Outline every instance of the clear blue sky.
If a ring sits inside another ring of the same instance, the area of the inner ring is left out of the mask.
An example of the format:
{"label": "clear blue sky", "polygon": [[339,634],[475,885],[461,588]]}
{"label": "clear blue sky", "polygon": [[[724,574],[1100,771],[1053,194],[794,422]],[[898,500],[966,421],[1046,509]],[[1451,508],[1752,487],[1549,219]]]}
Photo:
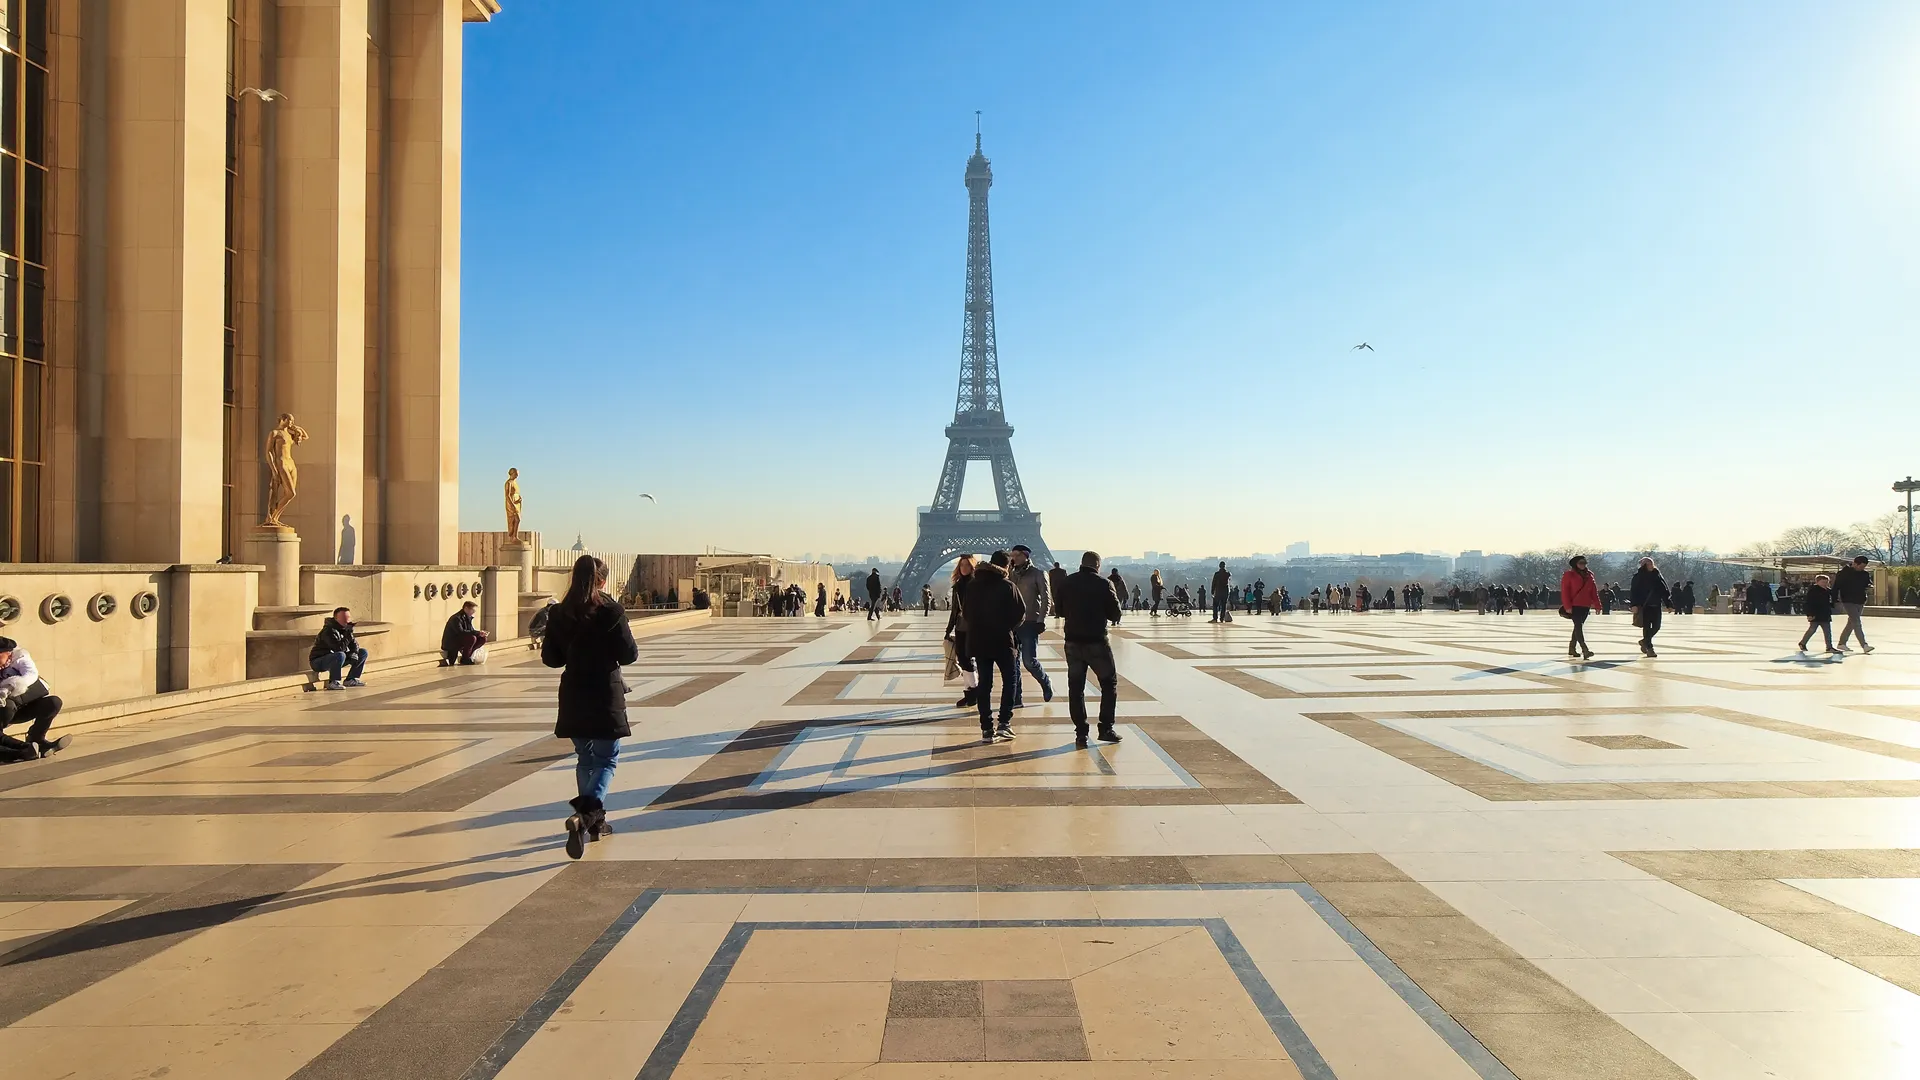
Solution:
{"label": "clear blue sky", "polygon": [[978,108],[994,170],[992,217],[1002,381],[1024,483],[1055,547],[1240,553],[1307,539],[1321,552],[1693,543],[1727,549],[1801,523],[1845,525],[1892,509],[1891,481],[1919,469],[1920,268],[1920,4],[1894,3],[918,4],[630,4],[511,0],[492,24],[467,29],[463,287],[462,526],[500,529],[499,483],[510,464],[522,470],[529,528],[611,549],[904,553],[938,476],[958,371],[966,205],[961,179]]}

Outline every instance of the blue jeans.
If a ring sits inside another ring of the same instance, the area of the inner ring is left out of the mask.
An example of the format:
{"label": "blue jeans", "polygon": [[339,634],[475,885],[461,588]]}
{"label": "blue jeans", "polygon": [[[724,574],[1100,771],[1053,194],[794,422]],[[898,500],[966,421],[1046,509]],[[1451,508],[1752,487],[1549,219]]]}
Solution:
{"label": "blue jeans", "polygon": [[578,793],[581,798],[602,802],[609,789],[619,753],[619,739],[594,739],[575,737],[572,741],[576,751],[576,777]]}
{"label": "blue jeans", "polygon": [[[1045,628],[1043,623],[1038,621],[1023,622],[1015,631],[1019,665],[1032,674],[1043,687],[1050,687],[1050,681],[1037,658],[1037,642]],[[1018,678],[1011,678],[1007,687],[1017,706],[1023,699],[1023,687]]]}
{"label": "blue jeans", "polygon": [[348,665],[346,677],[356,679],[360,677],[368,658],[367,652],[363,647],[350,656],[347,652],[333,652],[310,660],[312,671],[328,673],[331,681],[340,681],[342,677],[342,667]]}

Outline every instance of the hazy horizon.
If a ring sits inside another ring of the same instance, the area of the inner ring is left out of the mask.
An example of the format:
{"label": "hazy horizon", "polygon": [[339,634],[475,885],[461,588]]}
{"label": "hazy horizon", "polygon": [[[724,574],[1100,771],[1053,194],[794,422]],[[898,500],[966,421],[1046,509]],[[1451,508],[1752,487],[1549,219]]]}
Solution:
{"label": "hazy horizon", "polygon": [[1892,481],[1920,469],[1904,385],[1919,336],[1920,6],[1897,4],[1378,5],[1366,8],[977,5],[937,10],[841,5],[674,8],[518,2],[466,42],[461,528],[502,529],[499,486],[508,465],[521,469],[528,529],[605,550],[901,551],[913,544],[915,510],[933,497],[958,370],[966,211],[961,172],[981,109],[992,190],[999,356],[1021,479],[1052,543],[1070,536],[1106,551],[1274,551],[1305,537],[1319,550],[1516,552],[1605,537],[1731,551],[1800,524],[1847,526],[1893,509]]}

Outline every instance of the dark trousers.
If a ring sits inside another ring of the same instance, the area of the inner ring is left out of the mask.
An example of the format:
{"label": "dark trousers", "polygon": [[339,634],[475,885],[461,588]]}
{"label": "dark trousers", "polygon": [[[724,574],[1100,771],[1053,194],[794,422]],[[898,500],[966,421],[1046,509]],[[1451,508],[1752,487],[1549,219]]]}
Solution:
{"label": "dark trousers", "polygon": [[1014,651],[1008,649],[998,654],[975,657],[979,679],[976,694],[976,704],[983,733],[990,733],[994,728],[993,694],[995,671],[998,670],[1002,683],[998,722],[1002,726],[1010,726],[1018,684],[1019,672]]}
{"label": "dark trousers", "polygon": [[311,669],[316,672],[328,672],[331,681],[341,681],[343,666],[347,667],[347,678],[359,679],[368,658],[367,650],[360,648],[353,655],[343,652],[334,652],[310,659]]}
{"label": "dark trousers", "polygon": [[1084,738],[1088,733],[1086,686],[1088,670],[1092,670],[1098,682],[1101,697],[1098,723],[1101,731],[1110,731],[1114,726],[1117,701],[1117,672],[1110,644],[1103,642],[1066,642],[1064,648],[1068,669],[1069,710],[1077,736]]}
{"label": "dark trousers", "polygon": [[1576,649],[1582,652],[1590,652],[1584,634],[1584,625],[1593,610],[1582,605],[1568,608],[1572,623],[1572,630],[1568,648],[1571,655]]}
{"label": "dark trousers", "polygon": [[1642,634],[1640,643],[1643,648],[1651,649],[1654,636],[1660,631],[1663,613],[1659,602],[1643,604],[1640,608],[1643,618]]}
{"label": "dark trousers", "polygon": [[49,694],[20,706],[9,724],[27,724],[26,742],[0,733],[0,753],[33,756],[27,754],[30,744],[36,745],[45,744],[53,721],[61,711],[63,703],[60,697]]}
{"label": "dark trousers", "polygon": [[1809,626],[1799,643],[1799,649],[1804,650],[1816,631],[1821,632],[1824,638],[1826,650],[1830,652],[1834,651],[1834,646],[1831,625],[1831,615],[1823,617],[1817,617],[1809,616]]}
{"label": "dark trousers", "polygon": [[1217,621],[1225,621],[1229,615],[1227,598],[1222,594],[1216,592],[1212,607],[1213,619]]}
{"label": "dark trousers", "polygon": [[477,631],[472,633],[457,635],[454,651],[464,660],[471,661],[474,651],[488,640],[486,633],[482,631]]}
{"label": "dark trousers", "polygon": [[867,616],[868,620],[877,620],[880,618],[881,606],[881,600],[877,597],[870,597],[868,607],[868,612]]}

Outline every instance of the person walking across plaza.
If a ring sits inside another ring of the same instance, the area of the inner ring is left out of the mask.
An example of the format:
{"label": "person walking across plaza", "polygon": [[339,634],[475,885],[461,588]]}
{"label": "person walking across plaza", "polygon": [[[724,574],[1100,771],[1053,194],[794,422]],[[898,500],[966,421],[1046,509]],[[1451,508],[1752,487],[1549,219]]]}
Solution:
{"label": "person walking across plaza", "polygon": [[575,812],[566,819],[568,857],[581,858],[587,841],[596,841],[612,831],[606,821],[604,801],[616,766],[620,739],[632,734],[627,720],[626,689],[620,668],[638,661],[638,651],[623,607],[604,592],[608,571],[605,564],[591,555],[581,555],[574,564],[567,593],[553,611],[540,655],[545,667],[563,669],[559,685],[555,737],[570,739],[575,749],[577,796],[569,802]]}
{"label": "person walking across plaza", "polygon": [[1850,636],[1856,638],[1863,654],[1874,651],[1865,636],[1861,619],[1871,583],[1867,567],[1870,559],[1865,555],[1859,555],[1852,560],[1851,564],[1839,570],[1834,578],[1833,591],[1837,604],[1846,617],[1838,643],[1838,651],[1844,653]]}
{"label": "person walking across plaza", "polygon": [[[995,552],[992,561],[976,566],[965,591],[967,646],[978,669],[979,680],[975,698],[984,741],[1010,741],[1015,737],[1010,722],[1018,689],[1019,670],[1015,654],[1014,634],[1025,620],[1025,609],[1003,566],[1004,552]],[[993,689],[996,670],[1002,685],[997,724],[993,708]]]}
{"label": "person walking across plaza", "polygon": [[1820,574],[1807,590],[1803,599],[1803,611],[1808,621],[1808,627],[1798,644],[1798,651],[1804,653],[1816,629],[1822,633],[1827,654],[1838,653],[1834,643],[1831,626],[1833,610],[1833,596],[1828,575]]}
{"label": "person walking across plaza", "polygon": [[956,708],[969,709],[974,707],[977,690],[977,670],[968,646],[964,601],[964,594],[976,565],[976,557],[969,553],[960,556],[951,575],[949,598],[949,618],[944,638],[953,652],[954,665],[963,681],[964,693],[956,703]]}
{"label": "person walking across plaza", "polygon": [[868,601],[867,620],[872,621],[877,621],[881,619],[883,585],[876,567],[871,569],[865,584]]}
{"label": "person walking across plaza", "polygon": [[[0,762],[35,760],[65,749],[73,743],[71,734],[49,741],[48,734],[63,705],[62,699],[52,693],[29,653],[11,638],[0,637]],[[3,734],[5,727],[24,723],[27,727],[25,740]]]}
{"label": "person walking across plaza", "polygon": [[1213,602],[1210,622],[1217,623],[1232,621],[1227,607],[1230,602],[1228,591],[1232,579],[1223,559],[1212,577]]}
{"label": "person walking across plaza", "polygon": [[1651,557],[1643,557],[1630,583],[1629,598],[1635,621],[1642,630],[1640,649],[1646,657],[1657,657],[1652,641],[1660,629],[1663,609],[1670,594],[1669,587]]}
{"label": "person walking across plaza", "polygon": [[[1052,560],[1052,567],[1047,571],[1050,596],[1057,597],[1069,574],[1057,560]],[[1060,617],[1061,613],[1056,608],[1052,611],[1056,617]]]}
{"label": "person walking across plaza", "polygon": [[930,583],[922,585],[921,599],[923,611],[923,617],[930,617],[934,607],[934,594]]}
{"label": "person walking across plaza", "polygon": [[1568,657],[1590,660],[1594,654],[1584,636],[1584,626],[1587,619],[1600,604],[1598,583],[1588,567],[1588,558],[1582,554],[1569,559],[1569,568],[1563,572],[1560,584],[1561,610],[1573,623],[1567,650]]}
{"label": "person walking across plaza", "polygon": [[[1038,640],[1045,631],[1045,621],[1050,603],[1048,576],[1031,561],[1031,550],[1025,545],[1015,545],[1008,553],[1008,579],[1018,593],[1025,609],[1024,619],[1016,631],[1016,642],[1020,664],[1040,685],[1044,701],[1051,702],[1053,695],[1050,679],[1038,660],[1037,651]],[[1017,678],[1006,690],[1012,693],[1015,708],[1024,707],[1024,686]]]}
{"label": "person walking across plaza", "polygon": [[1123,615],[1116,597],[1099,574],[1100,556],[1092,551],[1083,553],[1080,572],[1070,575],[1055,603],[1066,619],[1063,633],[1068,672],[1069,711],[1075,730],[1077,748],[1087,748],[1090,739],[1086,699],[1086,676],[1090,669],[1098,680],[1101,697],[1097,732],[1100,741],[1111,743],[1122,741],[1114,727],[1117,704],[1117,671],[1107,633],[1108,624],[1119,624]]}
{"label": "person walking across plaza", "polygon": [[828,596],[824,582],[819,582],[817,587],[814,610],[815,617],[822,618],[826,616],[828,601]]}

